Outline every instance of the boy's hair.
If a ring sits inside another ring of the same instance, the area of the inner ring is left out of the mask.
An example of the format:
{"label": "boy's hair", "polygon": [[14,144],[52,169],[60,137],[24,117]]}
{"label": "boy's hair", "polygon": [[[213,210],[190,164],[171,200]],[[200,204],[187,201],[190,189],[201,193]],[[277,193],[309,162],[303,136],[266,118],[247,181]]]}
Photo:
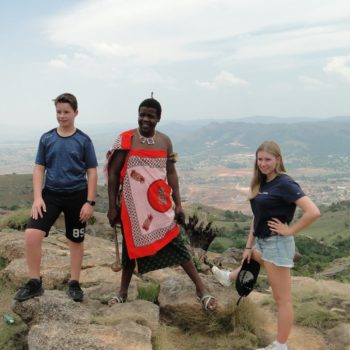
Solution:
{"label": "boy's hair", "polygon": [[58,103],[68,103],[76,113],[77,109],[78,109],[78,103],[76,97],[72,94],[68,93],[65,93],[61,94],[54,99],[54,103],[56,107]]}
{"label": "boy's hair", "polygon": [[156,109],[157,115],[160,120],[161,116],[162,109],[160,104],[156,99],[152,98],[148,98],[141,102],[140,106],[139,104],[138,112],[140,111],[141,107],[145,107],[152,108]]}

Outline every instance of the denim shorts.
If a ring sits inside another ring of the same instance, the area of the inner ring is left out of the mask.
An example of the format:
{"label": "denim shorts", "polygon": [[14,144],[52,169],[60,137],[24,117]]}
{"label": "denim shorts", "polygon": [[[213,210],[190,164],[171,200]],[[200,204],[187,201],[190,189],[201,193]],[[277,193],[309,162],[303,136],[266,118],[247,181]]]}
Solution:
{"label": "denim shorts", "polygon": [[266,238],[256,238],[256,243],[254,249],[261,253],[263,260],[272,263],[277,266],[293,268],[294,264],[293,260],[295,253],[295,245],[294,236],[284,236],[276,235]]}

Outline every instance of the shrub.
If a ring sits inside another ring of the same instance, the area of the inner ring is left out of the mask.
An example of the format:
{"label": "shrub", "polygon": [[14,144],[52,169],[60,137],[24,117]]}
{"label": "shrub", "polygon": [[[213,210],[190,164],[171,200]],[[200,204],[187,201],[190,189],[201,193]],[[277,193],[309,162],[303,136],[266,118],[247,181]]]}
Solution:
{"label": "shrub", "polygon": [[4,216],[1,220],[0,224],[0,228],[9,228],[17,230],[24,231],[26,227],[28,219],[30,215],[30,210],[28,209],[21,209]]}

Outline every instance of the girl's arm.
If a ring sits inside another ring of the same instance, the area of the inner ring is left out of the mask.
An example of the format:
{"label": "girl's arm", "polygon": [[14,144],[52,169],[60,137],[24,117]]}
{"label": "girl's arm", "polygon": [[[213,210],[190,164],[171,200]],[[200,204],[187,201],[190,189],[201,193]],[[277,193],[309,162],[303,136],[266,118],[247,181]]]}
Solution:
{"label": "girl's arm", "polygon": [[286,236],[292,235],[296,234],[305,228],[309,226],[320,217],[320,211],[318,208],[310,198],[305,196],[296,201],[295,203],[303,212],[303,214],[299,220],[298,220],[290,226],[287,224],[283,223],[279,220],[275,218],[269,221],[268,220],[268,225],[272,231],[278,234]]}

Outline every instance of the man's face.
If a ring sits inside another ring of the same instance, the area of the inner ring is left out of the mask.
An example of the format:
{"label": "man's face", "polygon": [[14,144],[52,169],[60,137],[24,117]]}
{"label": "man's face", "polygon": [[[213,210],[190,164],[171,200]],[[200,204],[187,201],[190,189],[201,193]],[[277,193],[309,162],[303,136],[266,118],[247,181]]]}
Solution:
{"label": "man's face", "polygon": [[155,128],[160,119],[158,117],[156,109],[142,106],[139,111],[138,123],[140,131],[140,133],[144,136],[153,136]]}
{"label": "man's face", "polygon": [[74,126],[74,120],[78,113],[78,111],[74,111],[70,104],[68,103],[57,103],[56,108],[56,116],[60,127],[65,128],[69,128]]}

